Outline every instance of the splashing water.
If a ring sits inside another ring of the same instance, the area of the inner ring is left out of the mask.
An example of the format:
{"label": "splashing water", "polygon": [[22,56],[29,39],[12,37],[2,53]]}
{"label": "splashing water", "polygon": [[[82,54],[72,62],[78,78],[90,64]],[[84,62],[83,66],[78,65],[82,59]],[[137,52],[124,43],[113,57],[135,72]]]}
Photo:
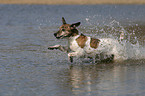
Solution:
{"label": "splashing water", "polygon": [[[114,48],[115,52],[114,56],[115,54],[117,59],[117,60],[121,60],[136,59],[134,60],[141,59],[145,59],[145,46],[140,44],[134,30],[131,32],[129,32],[122,26],[121,25],[118,21],[114,20],[113,19],[110,23],[102,28],[103,27],[98,27],[94,29],[97,29],[92,31],[98,32],[97,33],[95,37],[102,38],[110,38],[120,41],[118,42],[111,42],[114,44],[110,45],[110,46]],[[86,19],[87,22],[90,22],[88,21],[90,20]]]}
{"label": "splashing water", "polygon": [[[115,29],[115,27],[113,27],[114,25],[119,27],[117,28],[120,28],[120,30],[116,30],[115,32],[119,31],[118,33],[120,34],[118,38],[116,39],[120,39],[120,46],[116,46],[119,47],[118,49],[122,48],[120,49],[124,49],[122,50],[118,50],[119,52],[122,51],[123,54],[120,54],[127,59],[145,59],[145,48],[144,46],[139,44],[139,41],[138,41],[134,31],[131,33],[134,34],[132,37],[130,36],[129,32],[125,30],[123,26],[120,25],[120,23],[114,20],[111,22],[110,23],[111,27]],[[131,38],[133,38],[133,41],[137,43],[133,44]],[[123,37],[120,35],[124,35]]]}

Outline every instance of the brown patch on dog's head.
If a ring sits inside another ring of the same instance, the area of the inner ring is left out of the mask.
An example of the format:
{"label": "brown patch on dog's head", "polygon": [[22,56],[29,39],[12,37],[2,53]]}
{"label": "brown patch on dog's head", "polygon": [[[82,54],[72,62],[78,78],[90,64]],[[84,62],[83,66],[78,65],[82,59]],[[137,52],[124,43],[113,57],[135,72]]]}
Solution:
{"label": "brown patch on dog's head", "polygon": [[91,38],[90,44],[90,48],[91,47],[96,49],[99,45],[100,40],[98,39]]}
{"label": "brown patch on dog's head", "polygon": [[81,48],[84,48],[85,46],[85,44],[87,40],[87,36],[86,36],[82,34],[76,39],[76,40],[78,44]]}
{"label": "brown patch on dog's head", "polygon": [[67,37],[74,36],[78,35],[78,30],[75,28],[78,27],[80,24],[80,22],[72,24],[67,24],[64,18],[65,17],[62,17],[62,21],[63,25],[61,26],[60,27],[58,32],[56,33],[54,33],[54,35],[57,39]]}

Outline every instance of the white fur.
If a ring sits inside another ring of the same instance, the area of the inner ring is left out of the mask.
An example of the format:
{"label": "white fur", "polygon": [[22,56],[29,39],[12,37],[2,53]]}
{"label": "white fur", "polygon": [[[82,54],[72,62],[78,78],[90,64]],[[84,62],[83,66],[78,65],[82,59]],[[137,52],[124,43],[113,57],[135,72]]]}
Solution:
{"label": "white fur", "polygon": [[[76,41],[76,39],[81,35],[76,35],[78,36],[70,37],[69,40],[69,48],[72,49],[70,50],[74,52],[70,53],[67,55],[70,56],[68,55],[73,56],[74,56],[74,55],[72,53],[76,52],[75,53],[75,56],[76,56],[79,57],[84,55],[85,54],[84,49],[79,46]],[[72,54],[72,55],[69,55],[71,54]]]}
{"label": "white fur", "polygon": [[[87,41],[85,43],[85,47],[84,45],[82,49],[78,44],[76,40],[80,35],[75,36],[73,35],[78,34],[78,30],[75,28],[78,27],[80,24],[80,22],[79,22],[72,24],[67,24],[64,18],[65,17],[62,17],[62,21],[63,25],[61,27],[60,25],[60,30],[58,32],[54,33],[54,35],[57,39],[67,37],[69,37],[69,42],[67,43],[69,43],[67,47],[59,45],[51,46],[50,46],[47,48],[51,50],[55,49],[59,49],[60,51],[67,52],[68,54],[68,58],[70,62],[73,62],[73,57],[82,57],[86,56],[91,57],[95,57],[99,59],[100,59],[100,56],[103,60],[104,56],[106,60],[106,57],[108,61],[108,56],[111,56],[110,60],[116,59],[120,59],[120,55],[121,57],[122,55],[123,54],[121,50],[123,50],[123,47],[122,49],[121,44],[119,44],[118,40],[113,39],[109,38],[100,38],[102,39],[97,38],[100,40],[99,44],[96,49],[91,47],[90,45],[91,39],[91,37],[87,37]],[[124,40],[124,32],[122,32],[120,36],[120,42],[123,38]],[[63,31],[66,29],[68,31]],[[70,38],[71,33],[72,35]]]}
{"label": "white fur", "polygon": [[81,57],[82,56],[89,56],[93,57],[97,55],[95,54],[99,54],[102,53],[108,55],[114,54],[118,54],[118,52],[116,48],[118,47],[115,47],[119,45],[119,42],[116,40],[109,38],[105,38],[99,39],[100,41],[98,48],[95,49],[90,46],[90,43],[91,37],[87,37],[87,42],[86,40],[85,46],[86,47],[82,48],[77,44],[76,39],[81,35],[76,35],[78,36],[70,37],[69,40],[69,46],[71,50],[72,51],[74,52],[68,53],[69,58],[71,56]]}

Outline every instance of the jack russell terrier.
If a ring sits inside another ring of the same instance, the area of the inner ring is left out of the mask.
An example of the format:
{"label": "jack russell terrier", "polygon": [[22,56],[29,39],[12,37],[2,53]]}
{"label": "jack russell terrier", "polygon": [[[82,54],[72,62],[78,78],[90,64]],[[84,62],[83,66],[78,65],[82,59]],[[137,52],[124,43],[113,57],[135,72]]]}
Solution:
{"label": "jack russell terrier", "polygon": [[112,45],[115,41],[115,43],[119,43],[118,40],[110,39],[112,38],[107,38],[97,39],[86,36],[83,34],[79,34],[78,30],[75,28],[78,27],[80,24],[80,22],[79,22],[72,24],[67,24],[63,16],[62,19],[62,23],[64,23],[60,27],[58,32],[54,33],[54,35],[57,39],[61,39],[66,38],[68,39],[68,46],[66,47],[60,45],[50,46],[47,48],[51,50],[55,49],[59,49],[59,50],[67,53],[68,55],[68,60],[71,62],[73,62],[73,57],[84,57],[92,59],[94,63],[98,61],[105,61],[109,62],[114,61],[116,52],[117,52],[116,49],[117,51],[116,47],[112,46],[109,45]]}

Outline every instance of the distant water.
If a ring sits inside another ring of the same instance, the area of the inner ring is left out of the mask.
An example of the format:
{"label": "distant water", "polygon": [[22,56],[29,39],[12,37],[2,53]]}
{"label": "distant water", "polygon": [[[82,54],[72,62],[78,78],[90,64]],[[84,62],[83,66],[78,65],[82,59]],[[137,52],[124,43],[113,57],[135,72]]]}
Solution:
{"label": "distant water", "polygon": [[[145,93],[145,82],[145,41],[145,6],[143,5],[0,5],[0,96],[57,96],[143,96]],[[119,55],[124,58],[125,58],[122,62],[118,62],[106,64],[105,63],[97,64],[84,63],[76,59],[73,65],[71,67],[67,60],[67,54],[57,51],[53,51],[47,50],[48,45],[60,44],[65,45],[67,40],[56,40],[52,33],[57,31],[59,27],[62,23],[60,18],[65,17],[68,23],[74,23],[80,21],[82,25],[78,28],[81,34],[82,33],[96,38],[105,37],[113,38],[117,40],[119,39],[119,36],[122,31],[125,33],[125,39],[121,41],[121,45],[117,46]]]}

